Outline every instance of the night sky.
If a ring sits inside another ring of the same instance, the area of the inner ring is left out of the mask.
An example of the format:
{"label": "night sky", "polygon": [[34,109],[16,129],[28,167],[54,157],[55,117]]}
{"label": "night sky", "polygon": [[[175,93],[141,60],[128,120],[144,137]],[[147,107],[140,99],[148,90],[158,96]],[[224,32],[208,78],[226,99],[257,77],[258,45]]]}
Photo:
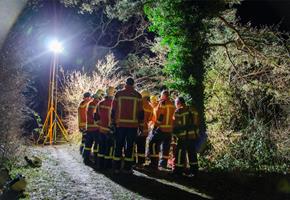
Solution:
{"label": "night sky", "polygon": [[247,0],[241,3],[241,5],[237,6],[238,10],[237,14],[241,19],[241,23],[246,23],[250,21],[253,26],[273,25],[281,23],[280,24],[280,28],[278,28],[282,31],[290,31],[290,1],[288,0]]}

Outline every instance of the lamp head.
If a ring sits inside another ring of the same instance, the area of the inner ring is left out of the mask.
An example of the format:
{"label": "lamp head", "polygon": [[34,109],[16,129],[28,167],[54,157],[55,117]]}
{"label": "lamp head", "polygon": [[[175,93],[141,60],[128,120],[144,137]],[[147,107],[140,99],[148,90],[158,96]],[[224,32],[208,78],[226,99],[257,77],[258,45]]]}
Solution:
{"label": "lamp head", "polygon": [[49,47],[50,51],[51,51],[57,54],[57,53],[61,53],[64,49],[61,43],[57,40],[53,40],[49,45]]}

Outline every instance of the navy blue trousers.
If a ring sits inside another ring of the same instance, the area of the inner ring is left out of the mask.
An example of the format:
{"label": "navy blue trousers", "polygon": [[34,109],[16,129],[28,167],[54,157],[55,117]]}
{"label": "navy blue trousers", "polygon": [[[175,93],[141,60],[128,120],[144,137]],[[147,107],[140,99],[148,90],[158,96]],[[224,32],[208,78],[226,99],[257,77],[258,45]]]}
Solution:
{"label": "navy blue trousers", "polygon": [[[152,131],[149,135],[149,154],[152,166],[158,167],[158,165],[165,168],[167,167],[167,162],[169,157],[169,153],[171,140],[172,134],[170,133],[165,133],[160,131],[156,132]],[[161,157],[159,160],[159,153],[161,150]]]}
{"label": "navy blue trousers", "polygon": [[132,169],[132,166],[134,162],[134,155],[133,153],[135,140],[137,135],[137,128],[132,128],[120,127],[116,129],[115,141],[114,158],[113,157],[114,163],[114,167],[115,169],[119,169],[121,168],[122,154],[123,148],[124,150],[125,157],[124,160],[124,170],[128,170]]}

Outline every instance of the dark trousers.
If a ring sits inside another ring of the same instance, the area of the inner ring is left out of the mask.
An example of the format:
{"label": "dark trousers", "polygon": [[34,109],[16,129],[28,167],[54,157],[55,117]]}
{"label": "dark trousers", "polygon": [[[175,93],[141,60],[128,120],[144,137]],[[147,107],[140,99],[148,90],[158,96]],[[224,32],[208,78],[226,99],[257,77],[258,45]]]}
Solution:
{"label": "dark trousers", "polygon": [[146,155],[145,156],[146,140],[147,136],[139,136],[136,138],[137,152],[137,163],[139,164],[143,164],[145,163],[145,159]]}
{"label": "dark trousers", "polygon": [[195,144],[195,140],[193,139],[187,139],[183,137],[179,137],[181,138],[178,138],[178,141],[175,154],[175,167],[174,172],[178,173],[182,173],[183,171],[186,167],[187,163],[186,154],[188,154],[188,160],[190,168],[190,173],[196,173],[198,170],[198,165],[197,154],[194,147]]}
{"label": "dark trousers", "polygon": [[120,169],[121,167],[122,151],[124,147],[125,158],[124,159],[124,168],[125,170],[129,170],[133,168],[132,167],[134,161],[134,157],[133,150],[134,144],[137,134],[137,128],[132,128],[119,127],[116,131],[115,141],[114,158],[113,157],[114,163],[114,168],[116,169]]}
{"label": "dark trousers", "polygon": [[[171,133],[167,133],[159,131],[157,132],[152,131],[149,135],[149,154],[151,162],[151,165],[157,167],[158,165],[162,167],[167,167],[167,162],[169,157],[169,153],[171,140]],[[161,158],[159,161],[159,153],[161,150]]]}
{"label": "dark trousers", "polygon": [[111,135],[107,134],[99,133],[99,153],[98,151],[99,167],[101,169],[108,169],[112,168],[112,164],[113,152],[114,141]]}
{"label": "dark trousers", "polygon": [[88,161],[92,150],[93,144],[94,146],[93,153],[95,162],[97,160],[98,146],[98,131],[87,131],[85,138],[85,144],[82,155],[83,155],[83,159],[86,161]]}
{"label": "dark trousers", "polygon": [[85,144],[85,139],[86,131],[81,131],[81,141],[80,150],[80,154],[84,153],[83,152],[83,151]]}

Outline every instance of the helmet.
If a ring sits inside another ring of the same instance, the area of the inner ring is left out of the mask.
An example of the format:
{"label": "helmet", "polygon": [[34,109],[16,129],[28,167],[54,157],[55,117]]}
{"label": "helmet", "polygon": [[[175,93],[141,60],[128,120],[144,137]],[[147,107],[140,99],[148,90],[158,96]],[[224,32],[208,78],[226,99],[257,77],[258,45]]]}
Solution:
{"label": "helmet", "polygon": [[178,97],[175,99],[175,103],[178,104],[184,105],[185,103],[185,99],[182,97]]}
{"label": "helmet", "polygon": [[102,98],[100,97],[104,96],[104,91],[100,89],[96,90],[98,91],[93,95],[93,98]]}
{"label": "helmet", "polygon": [[150,101],[151,103],[156,102],[158,101],[158,97],[154,95],[150,96]]}
{"label": "helmet", "polygon": [[169,96],[169,91],[167,90],[163,90],[161,93],[161,99],[167,99]]}
{"label": "helmet", "polygon": [[109,96],[113,96],[115,91],[115,88],[111,86],[109,86],[106,90],[106,95]]}
{"label": "helmet", "polygon": [[130,77],[126,79],[126,84],[129,85],[133,86],[134,84],[134,79],[131,77]]}
{"label": "helmet", "polygon": [[150,92],[146,90],[142,90],[141,93],[142,97],[144,98],[145,97],[149,97],[150,96]]}
{"label": "helmet", "polygon": [[84,99],[85,98],[91,97],[91,93],[89,92],[85,92],[83,95]]}

